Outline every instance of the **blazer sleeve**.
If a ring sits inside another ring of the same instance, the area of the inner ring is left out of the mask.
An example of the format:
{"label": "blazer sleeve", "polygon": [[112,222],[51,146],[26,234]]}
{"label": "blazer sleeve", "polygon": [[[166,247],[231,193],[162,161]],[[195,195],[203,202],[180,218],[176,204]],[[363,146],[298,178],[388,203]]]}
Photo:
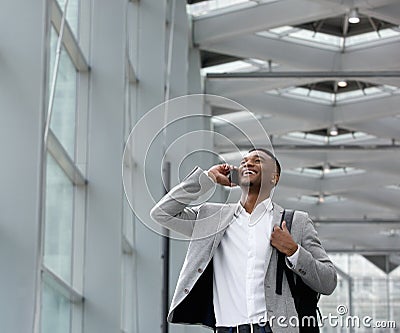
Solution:
{"label": "blazer sleeve", "polygon": [[298,274],[307,285],[317,292],[328,295],[332,293],[335,289],[337,284],[337,276],[336,269],[326,253],[325,249],[322,246],[312,221],[307,217],[303,229],[300,249],[299,252],[297,262],[293,270],[297,274]]}
{"label": "blazer sleeve", "polygon": [[200,207],[188,207],[190,203],[196,200],[202,195],[206,193],[216,186],[213,180],[205,174],[205,172],[197,166],[181,183],[176,186],[159,201],[152,209],[150,213],[151,218],[157,223],[164,227],[189,237],[192,235],[195,221]]}

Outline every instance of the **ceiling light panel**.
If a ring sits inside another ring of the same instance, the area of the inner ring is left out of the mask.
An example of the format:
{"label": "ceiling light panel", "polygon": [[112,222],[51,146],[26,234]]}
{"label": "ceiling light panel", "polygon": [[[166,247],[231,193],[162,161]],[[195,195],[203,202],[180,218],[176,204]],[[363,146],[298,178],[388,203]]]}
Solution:
{"label": "ceiling light panel", "polygon": [[348,22],[352,24],[358,24],[360,22],[360,18],[358,12],[359,11],[355,8],[351,10],[348,17]]}

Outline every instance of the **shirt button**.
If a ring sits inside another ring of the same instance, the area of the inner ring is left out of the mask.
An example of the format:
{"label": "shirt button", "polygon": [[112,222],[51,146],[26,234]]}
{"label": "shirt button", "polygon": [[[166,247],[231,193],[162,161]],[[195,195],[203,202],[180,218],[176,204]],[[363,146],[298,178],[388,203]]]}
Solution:
{"label": "shirt button", "polygon": [[204,271],[200,268],[199,267],[197,271],[199,272],[197,273],[202,273]]}
{"label": "shirt button", "polygon": [[187,288],[185,288],[184,291],[185,294],[188,294],[189,293],[189,289]]}

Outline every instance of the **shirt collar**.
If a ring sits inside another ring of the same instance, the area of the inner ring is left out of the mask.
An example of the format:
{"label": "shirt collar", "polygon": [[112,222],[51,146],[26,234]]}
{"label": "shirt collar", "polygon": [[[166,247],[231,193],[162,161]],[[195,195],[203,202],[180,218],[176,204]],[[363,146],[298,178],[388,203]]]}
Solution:
{"label": "shirt collar", "polygon": [[[253,213],[256,209],[258,207],[262,205],[268,212],[271,212],[273,209],[273,204],[270,197],[268,197],[268,198],[264,200],[257,205],[253,211]],[[235,217],[238,217],[242,211],[246,211],[245,210],[240,201],[239,199],[234,214]]]}

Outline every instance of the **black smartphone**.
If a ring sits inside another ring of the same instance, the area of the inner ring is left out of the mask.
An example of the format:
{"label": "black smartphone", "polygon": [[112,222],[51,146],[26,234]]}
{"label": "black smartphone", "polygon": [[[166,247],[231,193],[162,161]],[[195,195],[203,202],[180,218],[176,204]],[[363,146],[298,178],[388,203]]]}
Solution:
{"label": "black smartphone", "polygon": [[237,168],[233,168],[235,169],[231,169],[229,174],[228,177],[229,181],[234,184],[239,185],[239,172]]}

